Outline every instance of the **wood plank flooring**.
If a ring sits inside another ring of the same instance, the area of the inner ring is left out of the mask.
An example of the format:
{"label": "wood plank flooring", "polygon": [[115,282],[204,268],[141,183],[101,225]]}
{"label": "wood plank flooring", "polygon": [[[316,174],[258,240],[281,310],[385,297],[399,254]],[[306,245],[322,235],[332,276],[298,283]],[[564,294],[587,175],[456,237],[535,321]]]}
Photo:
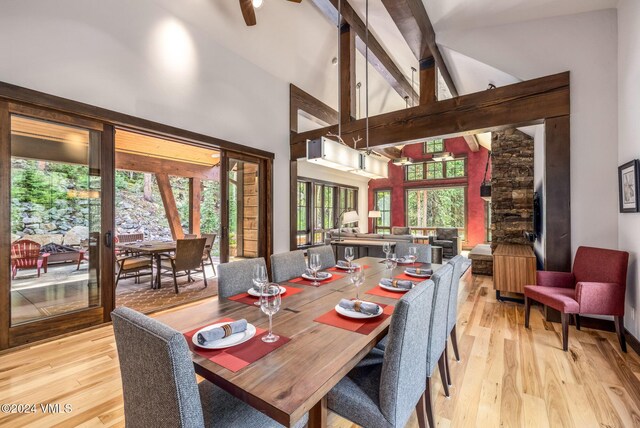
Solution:
{"label": "wood plank flooring", "polygon": [[[640,426],[640,357],[633,351],[623,355],[619,350],[615,334],[586,329],[579,331],[570,326],[570,350],[566,353],[561,350],[560,325],[544,322],[539,306],[532,309],[531,330],[524,329],[523,306],[510,303],[499,303],[495,300],[490,278],[466,274],[460,287],[458,327],[461,362],[450,361],[453,381],[450,399],[445,398],[437,375],[433,382],[437,423],[439,427],[627,427]],[[36,414],[0,414],[0,426],[20,427],[124,426],[121,385],[112,328],[107,326],[97,329],[0,355],[0,403],[29,404],[52,403],[71,404],[71,413],[44,413],[38,406]],[[333,427],[354,427],[352,423],[334,414],[329,415],[329,425]],[[195,309],[206,308],[207,302],[190,304]],[[415,414],[407,426],[418,427]]]}

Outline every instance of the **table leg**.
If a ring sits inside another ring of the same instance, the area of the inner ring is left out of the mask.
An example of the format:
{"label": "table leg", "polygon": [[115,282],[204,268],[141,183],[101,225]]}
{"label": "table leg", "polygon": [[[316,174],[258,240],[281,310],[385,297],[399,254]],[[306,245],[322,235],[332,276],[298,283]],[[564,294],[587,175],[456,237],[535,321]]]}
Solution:
{"label": "table leg", "polygon": [[161,287],[161,277],[160,273],[161,259],[159,254],[154,254],[154,256],[156,260],[156,289],[160,289]]}
{"label": "table leg", "polygon": [[325,428],[327,425],[328,410],[327,407],[327,399],[325,395],[318,403],[317,402],[309,412],[309,417],[308,428]]}

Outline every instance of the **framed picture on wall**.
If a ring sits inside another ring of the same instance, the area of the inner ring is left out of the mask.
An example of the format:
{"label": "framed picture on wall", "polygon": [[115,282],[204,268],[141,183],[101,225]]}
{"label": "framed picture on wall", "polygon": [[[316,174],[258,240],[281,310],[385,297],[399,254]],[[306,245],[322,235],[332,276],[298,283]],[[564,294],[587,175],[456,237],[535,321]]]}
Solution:
{"label": "framed picture on wall", "polygon": [[640,171],[639,169],[640,163],[637,159],[629,162],[619,167],[619,204],[621,213],[634,213],[639,211],[639,195]]}

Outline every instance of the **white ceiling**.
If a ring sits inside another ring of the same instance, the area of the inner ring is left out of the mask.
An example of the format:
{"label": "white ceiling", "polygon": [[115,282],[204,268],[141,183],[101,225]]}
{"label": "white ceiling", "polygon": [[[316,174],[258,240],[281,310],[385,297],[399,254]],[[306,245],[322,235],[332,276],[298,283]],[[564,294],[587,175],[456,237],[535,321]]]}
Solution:
{"label": "white ceiling", "polygon": [[[337,67],[331,62],[337,55],[336,24],[329,22],[319,10],[308,0],[298,4],[283,0],[265,0],[263,7],[256,11],[258,25],[251,27],[245,26],[237,1],[187,0],[180,2],[169,0],[156,0],[176,16],[208,33],[217,42],[270,73],[296,85],[333,107],[337,108]],[[618,0],[423,0],[436,31],[462,31],[466,28],[492,26],[615,7]],[[500,70],[442,46],[442,53],[460,93],[465,94],[486,89],[489,82],[499,86],[517,82],[516,78]],[[418,67],[417,62],[380,0],[369,0],[369,19],[371,31],[396,63],[407,79],[411,81],[411,67]],[[369,113],[373,115],[403,108],[406,103],[382,78],[374,69],[370,67]],[[363,84],[361,97],[363,114],[365,99],[364,72],[365,60],[358,54],[356,77]],[[364,21],[365,0],[348,0]]]}

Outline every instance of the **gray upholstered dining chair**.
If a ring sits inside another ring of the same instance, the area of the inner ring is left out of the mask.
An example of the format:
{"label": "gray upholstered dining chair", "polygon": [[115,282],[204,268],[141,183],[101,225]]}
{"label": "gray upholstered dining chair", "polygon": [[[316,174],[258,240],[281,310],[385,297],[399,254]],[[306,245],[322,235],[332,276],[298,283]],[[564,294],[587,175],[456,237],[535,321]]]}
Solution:
{"label": "gray upholstered dining chair", "polygon": [[329,409],[359,425],[369,428],[381,428],[404,427],[414,410],[416,410],[420,427],[425,427],[424,406],[425,380],[427,376],[426,365],[427,343],[424,330],[430,324],[435,284],[430,281],[424,281],[402,297],[395,307],[389,330],[387,346],[380,363],[357,366],[328,393],[327,402]]}
{"label": "gray upholstered dining chair", "polygon": [[246,259],[218,265],[218,292],[220,297],[225,298],[244,292],[253,286],[252,279],[255,266],[260,265],[267,267],[264,258],[260,257],[261,258]]}
{"label": "gray upholstered dining chair", "polygon": [[468,263],[468,259],[461,255],[457,255],[447,263],[453,266],[452,280],[447,319],[447,332],[450,337],[455,357],[457,361],[460,361],[456,330],[457,319],[458,299],[459,286],[464,266]]}
{"label": "gray upholstered dining chair", "polygon": [[431,249],[431,245],[425,244],[420,244],[398,241],[396,243],[395,252],[397,257],[404,257],[409,255],[409,247],[416,247],[417,251],[417,257],[416,261],[423,263],[432,263]]}
{"label": "gray upholstered dining chair", "polygon": [[275,283],[283,282],[300,276],[306,271],[306,263],[303,250],[298,250],[289,252],[271,255],[271,260],[272,278]]}
{"label": "gray upholstered dining chair", "polygon": [[[197,385],[194,368],[189,349],[185,339],[181,333],[158,321],[126,307],[122,307],[111,312],[123,387],[125,421],[127,426],[139,428],[171,427],[198,428],[215,426],[220,427],[240,426],[245,427],[282,427],[278,423],[241,401],[206,380]],[[307,414],[296,424],[296,428],[304,426],[309,418]]]}
{"label": "gray upholstered dining chair", "polygon": [[319,254],[321,265],[321,270],[327,269],[336,266],[336,261],[335,254],[331,245],[323,245],[325,246],[313,247],[308,249],[308,257],[311,257],[312,254]]}
{"label": "gray upholstered dining chair", "polygon": [[202,257],[204,250],[206,240],[202,238],[198,239],[180,239],[176,241],[176,249],[174,255],[160,254],[161,259],[160,270],[160,275],[172,275],[176,294],[179,292],[177,278],[179,272],[184,272],[190,281],[192,281],[191,272],[202,272],[205,288],[208,286],[207,281],[206,274]]}

